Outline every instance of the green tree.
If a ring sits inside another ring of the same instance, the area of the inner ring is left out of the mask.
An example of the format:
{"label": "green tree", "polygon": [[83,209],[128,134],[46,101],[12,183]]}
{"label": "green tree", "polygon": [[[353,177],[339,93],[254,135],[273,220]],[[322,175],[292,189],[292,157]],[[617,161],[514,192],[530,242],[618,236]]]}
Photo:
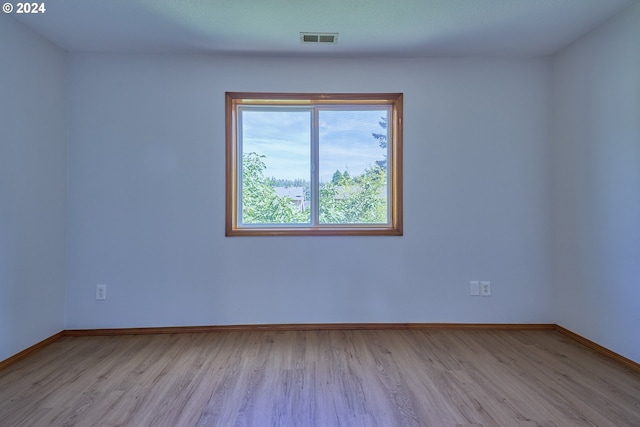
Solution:
{"label": "green tree", "polygon": [[[387,150],[387,132],[383,133],[372,133],[372,136],[378,141],[380,148]],[[379,122],[379,126],[386,131],[387,127],[387,118],[382,116]],[[376,164],[385,169],[387,168],[387,159],[386,153],[383,160],[376,161]]]}
{"label": "green tree", "polygon": [[387,222],[386,183],[386,172],[380,165],[376,164],[367,169],[362,175],[352,178],[343,174],[340,183],[333,182],[325,183],[320,189],[320,223],[350,224],[383,223]]}
{"label": "green tree", "polygon": [[279,197],[276,193],[274,188],[268,184],[264,176],[265,164],[263,160],[266,156],[252,152],[243,154],[242,189],[242,222],[249,224],[272,224],[300,223],[309,222],[309,211],[300,212],[287,197]]}
{"label": "green tree", "polygon": [[[336,171],[331,182],[321,184],[319,192],[319,219],[321,224],[374,224],[387,222],[387,202],[386,198],[387,170],[377,162],[360,175],[353,177],[346,171]],[[265,156],[252,152],[243,154],[242,209],[242,221],[247,224],[289,224],[310,222],[310,212],[308,208],[301,212],[287,197],[278,197],[273,185],[280,180],[265,178],[264,173],[266,166],[264,162]]]}

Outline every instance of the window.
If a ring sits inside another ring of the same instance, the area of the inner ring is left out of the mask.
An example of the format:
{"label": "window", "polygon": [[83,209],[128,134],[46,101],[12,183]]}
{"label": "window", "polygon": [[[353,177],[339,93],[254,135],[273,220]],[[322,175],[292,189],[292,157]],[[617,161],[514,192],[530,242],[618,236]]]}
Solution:
{"label": "window", "polygon": [[228,93],[226,97],[226,235],[402,235],[402,94],[295,94],[273,93]]}

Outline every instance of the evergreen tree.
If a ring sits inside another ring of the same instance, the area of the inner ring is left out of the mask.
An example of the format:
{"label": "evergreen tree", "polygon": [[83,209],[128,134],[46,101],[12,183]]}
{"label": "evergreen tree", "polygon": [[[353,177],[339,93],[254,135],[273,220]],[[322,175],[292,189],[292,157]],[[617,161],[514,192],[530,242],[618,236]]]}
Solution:
{"label": "evergreen tree", "polygon": [[[387,150],[387,132],[383,133],[372,133],[372,135],[376,140],[377,138],[380,148]],[[383,160],[376,161],[376,164],[380,166],[381,168],[386,170],[387,164],[386,153]],[[387,128],[387,118],[382,116],[380,122],[379,120],[379,124],[385,131]]]}

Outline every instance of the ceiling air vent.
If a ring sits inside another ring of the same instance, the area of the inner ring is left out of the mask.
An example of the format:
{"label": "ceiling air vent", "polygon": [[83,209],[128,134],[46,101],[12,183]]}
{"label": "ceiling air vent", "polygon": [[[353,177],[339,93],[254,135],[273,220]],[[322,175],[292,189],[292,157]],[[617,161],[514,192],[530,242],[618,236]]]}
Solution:
{"label": "ceiling air vent", "polygon": [[321,33],[301,32],[300,37],[301,43],[306,44],[336,44],[338,37],[338,33]]}

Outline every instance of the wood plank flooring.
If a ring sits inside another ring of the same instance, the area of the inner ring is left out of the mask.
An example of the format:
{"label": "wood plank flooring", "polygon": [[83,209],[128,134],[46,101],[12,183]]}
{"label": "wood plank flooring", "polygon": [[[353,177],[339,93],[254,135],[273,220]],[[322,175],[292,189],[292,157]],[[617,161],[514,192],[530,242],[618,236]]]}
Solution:
{"label": "wood plank flooring", "polygon": [[330,426],[560,426],[640,426],[640,375],[556,332],[544,331],[422,330],[256,331],[127,336],[65,337],[0,371],[0,427],[26,426]]}

